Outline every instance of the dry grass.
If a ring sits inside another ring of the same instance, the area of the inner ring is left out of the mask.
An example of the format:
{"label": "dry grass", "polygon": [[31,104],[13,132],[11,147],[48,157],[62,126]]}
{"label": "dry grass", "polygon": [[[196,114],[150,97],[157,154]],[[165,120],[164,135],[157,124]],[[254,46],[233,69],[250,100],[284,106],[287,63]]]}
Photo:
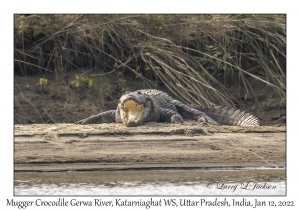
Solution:
{"label": "dry grass", "polygon": [[230,106],[234,106],[226,89],[229,84],[235,84],[247,92],[251,92],[251,86],[248,80],[254,78],[270,86],[281,96],[285,98],[286,82],[286,15],[79,15],[15,15],[15,72],[24,75],[35,73],[42,74],[54,74],[57,81],[61,81],[62,75],[74,70],[88,67],[95,70],[91,76],[95,76],[110,72],[120,74],[133,73],[144,82],[146,88],[155,88],[160,81],[178,98],[188,103],[203,105],[213,104],[216,100]]}

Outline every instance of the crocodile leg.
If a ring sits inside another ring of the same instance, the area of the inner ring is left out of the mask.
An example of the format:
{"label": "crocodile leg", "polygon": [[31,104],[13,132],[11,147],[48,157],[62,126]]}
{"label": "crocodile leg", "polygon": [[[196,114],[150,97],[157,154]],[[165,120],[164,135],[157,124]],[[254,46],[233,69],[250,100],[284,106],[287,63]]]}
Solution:
{"label": "crocodile leg", "polygon": [[186,113],[194,118],[195,120],[204,122],[208,122],[215,125],[219,125],[219,123],[218,123],[214,120],[204,113],[185,104],[179,101],[175,100],[173,100],[173,104],[175,105],[179,112],[183,112]]}
{"label": "crocodile leg", "polygon": [[161,108],[162,107],[157,107],[159,111],[160,115],[160,121],[165,121],[175,124],[181,124],[183,123],[183,119],[181,115],[177,112],[173,110],[169,109]]}
{"label": "crocodile leg", "polygon": [[97,115],[94,115],[84,119],[78,121],[74,124],[86,124],[103,123],[107,123],[116,122],[115,116],[116,114],[116,110],[108,110],[110,111],[103,112]]}

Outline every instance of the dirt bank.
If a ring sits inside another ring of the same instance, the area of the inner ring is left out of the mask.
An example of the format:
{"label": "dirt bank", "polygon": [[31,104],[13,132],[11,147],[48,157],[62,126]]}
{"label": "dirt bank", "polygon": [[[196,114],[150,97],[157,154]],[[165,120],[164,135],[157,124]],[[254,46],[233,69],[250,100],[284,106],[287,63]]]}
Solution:
{"label": "dirt bank", "polygon": [[[65,83],[57,83],[53,77],[48,77],[48,85],[42,88],[37,85],[41,77],[37,76],[20,77],[16,76],[14,78],[15,83],[14,88],[14,124],[63,123],[72,123],[98,113],[112,109],[116,109],[118,100],[122,94],[116,87],[116,75],[105,75],[99,79],[98,83],[102,85],[98,91],[94,88],[90,88],[83,86],[75,87],[69,84],[76,76],[83,73],[74,71],[74,73],[66,74]],[[235,104],[237,109],[251,113],[260,120],[260,125],[268,126],[281,125],[286,125],[286,107],[285,105],[286,99],[279,96],[269,87],[254,80],[251,80],[251,84],[254,95],[249,93],[245,93],[234,85],[227,88],[231,98]],[[128,76],[126,78],[128,90],[133,91],[146,88],[144,84],[139,81]],[[171,94],[171,91],[161,87],[159,89]],[[214,102],[219,106],[226,106],[220,102]]]}
{"label": "dirt bank", "polygon": [[286,126],[273,127],[265,126],[253,128],[247,128],[232,126],[213,126],[203,123],[199,123],[192,121],[188,121],[181,125],[174,125],[166,123],[148,123],[142,126],[134,128],[130,128],[118,123],[86,125],[62,124],[47,124],[15,125],[14,155],[16,172],[25,171],[55,171],[78,170],[112,170],[135,169],[161,169],[208,168],[247,167],[285,167],[286,159]]}

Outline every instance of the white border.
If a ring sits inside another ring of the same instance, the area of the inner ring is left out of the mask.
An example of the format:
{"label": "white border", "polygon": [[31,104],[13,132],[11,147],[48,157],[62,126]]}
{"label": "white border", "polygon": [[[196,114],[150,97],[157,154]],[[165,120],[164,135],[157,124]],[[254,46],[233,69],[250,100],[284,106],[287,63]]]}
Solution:
{"label": "white border", "polygon": [[16,13],[176,13],[235,13],[280,13],[287,14],[287,101],[287,158],[288,162],[287,179],[287,197],[268,197],[264,200],[294,200],[296,206],[299,206],[298,192],[300,188],[298,179],[299,171],[299,151],[300,153],[298,134],[299,130],[299,101],[298,86],[300,78],[299,71],[299,13],[297,7],[296,1],[286,1],[262,0],[242,1],[238,0],[230,1],[218,0],[210,1],[156,1],[85,1],[80,4],[75,1],[39,1],[35,0],[23,1],[18,0],[2,3],[1,9],[1,31],[0,35],[1,49],[1,76],[0,89],[2,98],[1,109],[1,121],[0,128],[2,132],[1,139],[1,170],[1,196],[0,203],[1,209],[6,208],[6,198],[13,198],[13,93],[13,14]]}

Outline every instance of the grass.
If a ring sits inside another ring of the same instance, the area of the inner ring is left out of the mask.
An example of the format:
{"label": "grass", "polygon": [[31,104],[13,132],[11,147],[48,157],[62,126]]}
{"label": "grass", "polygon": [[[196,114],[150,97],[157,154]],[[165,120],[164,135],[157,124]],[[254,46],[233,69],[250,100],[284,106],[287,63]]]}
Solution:
{"label": "grass", "polygon": [[218,102],[234,108],[234,105],[227,90],[227,86],[234,85],[248,93],[253,92],[249,79],[255,79],[271,87],[280,96],[285,97],[286,91],[286,16],[281,14],[255,15],[118,15],[45,15],[40,14],[36,15],[15,15],[14,31],[15,51],[14,55],[15,67],[15,73],[21,75],[37,74],[44,75],[53,74],[57,82],[61,81],[64,74],[70,73],[75,69],[90,68],[95,70],[89,77],[96,77],[102,74],[111,73],[118,75],[128,74],[135,76],[141,80],[146,88],[155,88],[162,83],[179,99],[187,103],[202,105],[209,105]]}

